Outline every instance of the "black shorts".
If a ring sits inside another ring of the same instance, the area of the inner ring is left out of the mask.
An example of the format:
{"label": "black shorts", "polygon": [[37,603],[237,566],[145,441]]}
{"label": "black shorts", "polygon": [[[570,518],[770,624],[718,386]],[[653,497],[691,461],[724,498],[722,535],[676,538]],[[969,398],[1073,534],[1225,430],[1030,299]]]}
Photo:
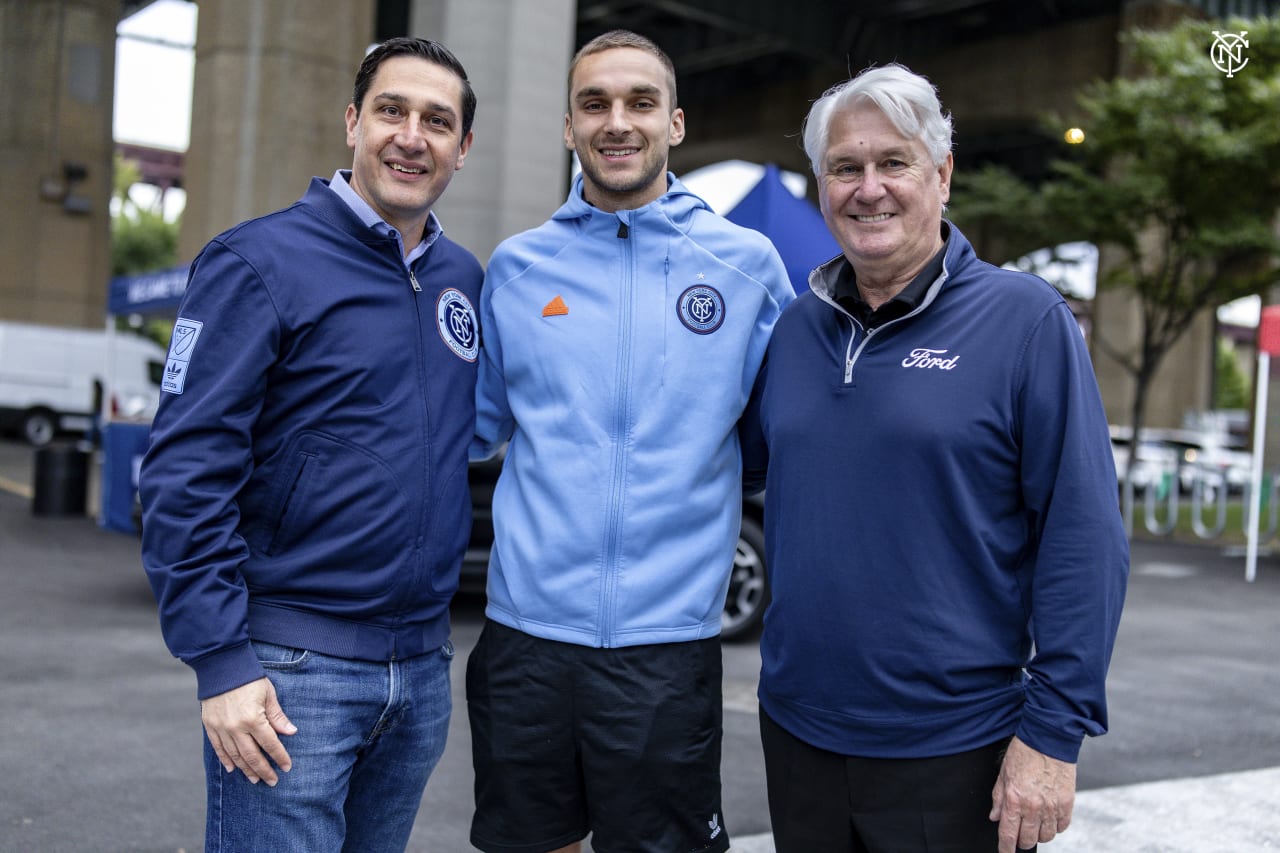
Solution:
{"label": "black shorts", "polygon": [[812,853],[816,851],[841,851],[845,853],[997,853],[998,824],[989,820],[992,795],[1008,739],[969,752],[923,759],[881,759],[844,756],[815,747],[791,735],[760,709],[760,721],[771,821],[777,853]]}
{"label": "black shorts", "polygon": [[730,846],[719,799],[722,726],[720,638],[681,643],[602,649],[539,639],[488,620],[467,665],[467,698],[473,749],[476,809],[470,842],[485,853],[545,853],[592,835],[592,848],[600,853],[724,851]]}

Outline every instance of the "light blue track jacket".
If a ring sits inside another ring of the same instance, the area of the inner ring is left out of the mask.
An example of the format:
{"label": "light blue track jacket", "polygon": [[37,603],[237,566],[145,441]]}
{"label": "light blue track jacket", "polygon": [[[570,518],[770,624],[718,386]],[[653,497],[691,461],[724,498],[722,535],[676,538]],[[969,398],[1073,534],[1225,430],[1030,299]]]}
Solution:
{"label": "light blue track jacket", "polygon": [[717,635],[741,518],[740,450],[736,431],[780,309],[794,297],[784,265],[767,237],[724,220],[670,174],[668,193],[641,209],[608,214],[585,203],[579,176],[566,203],[545,224],[501,243],[490,261],[481,297],[483,345],[477,394],[478,418],[473,458],[485,458],[510,441],[493,504],[495,535],[488,576],[488,618],[535,636],[599,648],[688,641]]}

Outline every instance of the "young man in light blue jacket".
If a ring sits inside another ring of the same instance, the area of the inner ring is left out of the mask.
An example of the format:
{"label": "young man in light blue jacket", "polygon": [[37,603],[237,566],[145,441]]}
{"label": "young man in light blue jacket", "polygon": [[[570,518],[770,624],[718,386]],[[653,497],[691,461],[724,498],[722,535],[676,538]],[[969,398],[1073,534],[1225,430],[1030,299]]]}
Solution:
{"label": "young man in light blue jacket", "polygon": [[726,850],[729,844],[720,805],[721,681],[720,620],[739,528],[741,463],[737,429],[777,315],[793,295],[784,266],[766,237],[723,220],[667,172],[668,151],[685,136],[671,62],[654,43],[633,33],[615,30],[584,45],[571,64],[565,140],[583,164],[567,201],[545,224],[502,243],[491,259],[480,302],[484,336],[477,399],[477,457],[489,456],[510,441],[494,500],[495,541],[489,569],[487,623],[469,662],[467,690],[477,779],[472,844],[485,851],[573,851],[589,832],[598,850]]}

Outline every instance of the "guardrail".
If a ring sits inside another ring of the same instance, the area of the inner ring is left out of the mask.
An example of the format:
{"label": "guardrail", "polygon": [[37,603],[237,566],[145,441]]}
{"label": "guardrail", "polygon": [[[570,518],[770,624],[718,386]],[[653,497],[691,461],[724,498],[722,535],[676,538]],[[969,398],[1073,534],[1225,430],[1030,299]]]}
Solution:
{"label": "guardrail", "polygon": [[[1242,510],[1248,506],[1252,489],[1249,482],[1232,490],[1225,472],[1198,471],[1187,487],[1176,471],[1168,471],[1156,482],[1138,490],[1131,480],[1120,483],[1121,506],[1127,535],[1132,536],[1136,519],[1140,510],[1144,529],[1154,536],[1171,536],[1179,526],[1183,501],[1189,502],[1190,527],[1195,536],[1206,541],[1218,539],[1228,532],[1229,506],[1236,503],[1242,508],[1239,519],[1239,533],[1248,536],[1248,513]],[[1277,499],[1277,492],[1280,487],[1280,471],[1274,471],[1262,477],[1261,512],[1259,516],[1258,543],[1264,544],[1275,538],[1280,530],[1280,503]]]}

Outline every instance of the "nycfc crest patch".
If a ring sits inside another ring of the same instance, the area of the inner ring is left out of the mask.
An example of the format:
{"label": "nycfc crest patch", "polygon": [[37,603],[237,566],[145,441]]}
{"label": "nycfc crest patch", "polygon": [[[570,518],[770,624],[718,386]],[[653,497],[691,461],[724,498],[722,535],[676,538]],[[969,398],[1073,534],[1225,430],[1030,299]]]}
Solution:
{"label": "nycfc crest patch", "polygon": [[725,305],[722,295],[714,288],[703,283],[687,288],[678,299],[677,312],[680,320],[685,327],[698,334],[704,335],[713,333],[722,325],[725,314]]}
{"label": "nycfc crest patch", "polygon": [[437,323],[439,334],[448,347],[459,357],[469,362],[475,362],[478,352],[478,322],[474,309],[465,295],[455,289],[450,288],[444,291],[437,300]]}

